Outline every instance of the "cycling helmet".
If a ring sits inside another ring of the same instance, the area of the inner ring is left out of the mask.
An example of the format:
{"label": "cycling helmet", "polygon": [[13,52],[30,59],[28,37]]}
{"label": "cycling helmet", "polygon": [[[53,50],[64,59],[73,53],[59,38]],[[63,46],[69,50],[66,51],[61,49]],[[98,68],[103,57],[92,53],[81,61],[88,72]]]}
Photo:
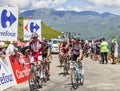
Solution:
{"label": "cycling helmet", "polygon": [[32,34],[32,38],[37,37],[38,37],[38,33],[34,32]]}
{"label": "cycling helmet", "polygon": [[66,42],[67,42],[67,39],[65,38],[61,41]]}
{"label": "cycling helmet", "polygon": [[73,36],[73,40],[74,39],[78,41],[80,41],[80,37],[78,36]]}

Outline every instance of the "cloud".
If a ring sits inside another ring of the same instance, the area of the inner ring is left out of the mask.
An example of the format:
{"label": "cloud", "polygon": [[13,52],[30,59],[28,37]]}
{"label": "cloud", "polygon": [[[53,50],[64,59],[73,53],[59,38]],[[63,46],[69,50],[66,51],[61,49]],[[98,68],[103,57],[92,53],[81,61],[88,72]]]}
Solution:
{"label": "cloud", "polygon": [[59,11],[65,11],[65,8],[61,7],[60,7],[55,10]]}
{"label": "cloud", "polygon": [[88,3],[86,4],[97,6],[102,6],[115,7],[120,7],[120,0],[83,0]]}
{"label": "cloud", "polygon": [[47,8],[51,2],[52,1],[42,1],[44,0],[40,1],[37,1],[37,2],[33,0],[31,1],[32,7],[36,9],[37,8]]}
{"label": "cloud", "polygon": [[67,11],[65,10],[71,11],[71,10],[79,12],[79,11],[83,11],[83,9],[79,8],[80,7],[68,5],[66,8],[62,7],[57,8],[56,10],[59,11]]}
{"label": "cloud", "polygon": [[79,12],[79,11],[83,11],[84,10],[80,8],[80,7],[68,5],[67,8],[69,10],[73,10]]}
{"label": "cloud", "polygon": [[53,0],[52,4],[53,2],[53,5],[59,5],[67,2],[67,0]]}
{"label": "cloud", "polygon": [[25,9],[30,9],[43,8],[48,8],[50,6],[56,6],[67,2],[67,0],[0,0],[1,3],[0,2],[0,6],[2,4],[13,5],[18,5],[20,9],[24,10]]}
{"label": "cloud", "polygon": [[12,5],[10,6],[15,5],[17,5],[20,9],[24,9],[29,7],[31,3],[29,0],[2,0],[4,1],[0,0],[1,4],[0,2],[0,5]]}

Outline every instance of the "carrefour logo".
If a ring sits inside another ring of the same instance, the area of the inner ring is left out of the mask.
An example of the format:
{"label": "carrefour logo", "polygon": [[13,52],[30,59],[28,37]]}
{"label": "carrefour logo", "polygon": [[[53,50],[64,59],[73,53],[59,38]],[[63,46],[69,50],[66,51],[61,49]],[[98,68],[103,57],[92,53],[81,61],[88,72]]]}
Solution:
{"label": "carrefour logo", "polygon": [[[4,9],[1,14],[1,25],[3,28],[7,28],[11,26],[17,19],[16,18],[11,11]],[[9,26],[7,26],[7,22],[9,22]]]}
{"label": "carrefour logo", "polygon": [[[37,23],[34,22],[31,22],[30,24],[28,23],[25,26],[26,31],[28,31],[29,32],[29,29],[30,29],[30,31],[32,33],[38,31],[40,27]],[[28,28],[30,28],[28,29]]]}

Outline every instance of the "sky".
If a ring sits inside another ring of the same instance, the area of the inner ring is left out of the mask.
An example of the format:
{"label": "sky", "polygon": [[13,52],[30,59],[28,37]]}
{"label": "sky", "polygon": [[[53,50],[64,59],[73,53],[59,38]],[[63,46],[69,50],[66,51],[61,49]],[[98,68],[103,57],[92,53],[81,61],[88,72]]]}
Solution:
{"label": "sky", "polygon": [[120,15],[120,0],[0,0],[0,5],[10,5],[10,6],[14,5],[18,5],[19,9],[21,12],[27,10],[31,10],[41,8],[53,8],[60,11],[63,10],[61,11],[65,10],[63,11],[70,10],[74,10],[78,12],[81,11],[96,11],[100,13],[108,12],[118,15]]}

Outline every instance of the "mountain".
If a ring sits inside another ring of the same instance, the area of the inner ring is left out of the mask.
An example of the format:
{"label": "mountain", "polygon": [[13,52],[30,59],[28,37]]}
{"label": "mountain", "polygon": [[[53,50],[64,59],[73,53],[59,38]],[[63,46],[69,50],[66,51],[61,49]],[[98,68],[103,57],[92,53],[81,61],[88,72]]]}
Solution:
{"label": "mountain", "polygon": [[101,14],[97,12],[91,11],[83,11],[79,12],[73,11],[57,11],[54,9],[50,9],[42,8],[44,9],[29,10],[21,13],[20,15],[21,17],[25,17],[27,18],[31,17],[35,19],[41,19],[44,23],[53,28],[56,29],[61,32],[74,32],[81,33],[81,38],[88,39],[100,38],[104,37],[108,39],[110,41],[113,36],[117,36],[120,37],[120,17],[119,15],[115,15],[111,13],[107,12]]}
{"label": "mountain", "polygon": [[[42,38],[50,39],[53,38],[57,38],[58,36],[58,35],[62,34],[60,32],[54,29],[49,26],[45,25],[42,21],[41,25],[42,29]],[[18,30],[18,34],[21,40],[22,39],[23,41],[23,20],[26,18],[20,17],[19,18],[18,25],[19,23]]]}

